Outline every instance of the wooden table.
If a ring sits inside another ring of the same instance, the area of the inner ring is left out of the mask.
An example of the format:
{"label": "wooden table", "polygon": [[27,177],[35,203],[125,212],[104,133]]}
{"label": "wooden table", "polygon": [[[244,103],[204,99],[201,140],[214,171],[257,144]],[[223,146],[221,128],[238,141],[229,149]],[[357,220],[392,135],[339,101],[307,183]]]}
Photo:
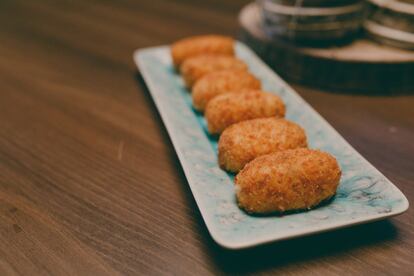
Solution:
{"label": "wooden table", "polygon": [[[54,1],[1,0],[0,5],[0,274],[56,274],[145,274],[194,275],[240,273],[271,273],[329,275],[334,274],[407,275],[414,271],[414,212],[412,207],[403,215],[389,220],[242,251],[226,251],[212,241],[201,218],[169,138],[145,86],[132,61],[132,51],[137,48],[165,44],[186,36],[204,33],[238,34],[237,12],[248,1],[180,1],[162,0],[140,1],[134,0]],[[302,96],[312,105],[359,151],[398,186],[413,204],[414,200],[414,97],[408,94],[389,97],[376,95],[355,95],[324,92],[295,86]]]}

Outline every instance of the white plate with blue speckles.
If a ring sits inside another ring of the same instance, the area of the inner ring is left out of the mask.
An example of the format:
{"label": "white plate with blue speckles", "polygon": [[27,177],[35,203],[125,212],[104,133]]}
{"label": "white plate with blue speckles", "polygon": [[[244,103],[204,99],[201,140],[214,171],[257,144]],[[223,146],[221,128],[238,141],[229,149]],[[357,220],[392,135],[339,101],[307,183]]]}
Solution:
{"label": "white plate with blue speckles", "polygon": [[306,131],[310,147],[326,151],[334,155],[340,164],[343,174],[336,196],[330,203],[309,211],[280,216],[250,216],[238,208],[236,202],[232,175],[228,174],[220,169],[217,162],[217,141],[207,135],[205,119],[191,108],[191,96],[185,87],[180,76],[173,67],[168,46],[163,46],[136,50],[134,59],[147,85],[169,134],[205,223],[213,239],[223,247],[231,249],[241,249],[279,240],[302,236],[381,219],[400,214],[407,210],[409,204],[402,192],[357,152],[311,107],[290,87],[246,46],[238,41],[236,45],[236,55],[248,64],[250,71],[262,81],[263,89],[278,95],[283,99],[287,107],[286,118],[300,124]]}

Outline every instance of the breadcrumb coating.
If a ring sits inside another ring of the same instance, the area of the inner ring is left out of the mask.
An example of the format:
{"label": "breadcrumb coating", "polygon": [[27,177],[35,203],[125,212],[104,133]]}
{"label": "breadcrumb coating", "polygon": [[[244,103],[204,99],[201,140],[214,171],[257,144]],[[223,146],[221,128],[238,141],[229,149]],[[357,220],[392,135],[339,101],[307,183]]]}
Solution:
{"label": "breadcrumb coating", "polygon": [[196,56],[202,54],[212,54],[227,55],[234,56],[234,39],[230,37],[226,36],[216,35],[201,35],[182,39],[172,44],[171,49],[171,55],[175,66],[178,67],[188,58]]}
{"label": "breadcrumb coating", "polygon": [[210,73],[206,75],[197,81],[194,85],[192,91],[192,99],[194,108],[199,111],[204,112],[206,106],[208,102],[216,96],[227,93],[237,93],[245,90],[246,89],[257,90],[261,88],[261,84],[259,80],[254,76],[250,73],[244,70],[228,70],[226,71],[222,71]]}
{"label": "breadcrumb coating", "polygon": [[224,130],[219,139],[218,146],[218,156],[220,168],[232,172],[238,172],[249,162],[259,156],[275,152],[303,147],[307,147],[307,141],[305,132],[302,127],[290,121],[280,118],[272,117],[270,118],[264,118],[249,120],[234,124]]}
{"label": "breadcrumb coating", "polygon": [[240,173],[235,177],[236,193],[239,206],[248,212],[262,214],[307,209],[317,206],[323,201],[332,197],[336,192],[341,176],[341,170],[335,158],[328,153],[316,150],[302,148],[300,149],[288,150],[270,154],[259,157],[248,163]]}
{"label": "breadcrumb coating", "polygon": [[285,116],[285,106],[281,98],[274,94],[257,90],[246,90],[241,93],[230,93],[219,95],[212,99],[208,104],[206,108],[205,116],[208,126],[208,131],[212,134],[219,134],[232,124],[248,120],[259,118],[273,117],[280,118]]}
{"label": "breadcrumb coating", "polygon": [[180,68],[181,73],[187,86],[187,87],[191,88],[196,81],[202,77],[210,73],[219,71],[228,70],[242,70],[247,71],[247,65],[242,61],[236,58],[231,56],[217,55],[197,55],[199,56],[192,57],[185,60]]}

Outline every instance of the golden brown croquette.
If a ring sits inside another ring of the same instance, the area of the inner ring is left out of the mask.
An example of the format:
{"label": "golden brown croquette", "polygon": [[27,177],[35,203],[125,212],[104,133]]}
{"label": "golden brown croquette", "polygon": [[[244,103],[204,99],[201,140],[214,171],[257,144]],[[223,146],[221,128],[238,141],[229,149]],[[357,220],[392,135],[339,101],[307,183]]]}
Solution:
{"label": "golden brown croquette", "polygon": [[178,67],[188,58],[196,56],[202,54],[214,54],[227,55],[234,56],[234,42],[233,38],[225,36],[217,35],[201,35],[182,39],[172,44],[171,49],[171,54],[174,65]]}
{"label": "golden brown croquette", "polygon": [[181,73],[187,86],[187,87],[191,88],[196,81],[209,73],[226,70],[243,70],[247,71],[247,65],[242,61],[236,58],[231,56],[215,55],[200,55],[195,57],[189,58],[185,60],[180,68]]}
{"label": "golden brown croquette", "polygon": [[218,146],[218,156],[220,167],[231,172],[238,172],[250,161],[259,156],[275,152],[291,149],[307,147],[307,141],[305,132],[302,127],[290,121],[283,119],[272,117],[270,118],[262,118],[245,121],[232,125],[223,131],[219,139]]}
{"label": "golden brown croquette", "polygon": [[218,95],[227,93],[231,92],[236,93],[243,91],[246,89],[253,90],[257,90],[261,88],[261,84],[259,80],[254,76],[248,72],[244,70],[225,70],[227,71],[222,71],[210,73],[206,75],[197,81],[194,85],[192,91],[192,99],[194,108],[199,111],[204,112],[206,106],[209,101]]}
{"label": "golden brown croquette", "polygon": [[281,98],[274,94],[257,90],[247,90],[242,93],[228,93],[217,96],[209,102],[206,108],[205,116],[210,134],[219,134],[231,125],[243,121],[259,118],[273,117],[280,118],[285,116],[285,106]]}
{"label": "golden brown croquette", "polygon": [[235,177],[236,193],[239,206],[248,212],[253,213],[261,213],[282,212],[294,210],[299,210],[312,208],[335,194],[341,175],[341,170],[335,158],[330,154],[317,150],[301,148],[301,149],[288,150],[261,156],[248,163],[240,173]]}

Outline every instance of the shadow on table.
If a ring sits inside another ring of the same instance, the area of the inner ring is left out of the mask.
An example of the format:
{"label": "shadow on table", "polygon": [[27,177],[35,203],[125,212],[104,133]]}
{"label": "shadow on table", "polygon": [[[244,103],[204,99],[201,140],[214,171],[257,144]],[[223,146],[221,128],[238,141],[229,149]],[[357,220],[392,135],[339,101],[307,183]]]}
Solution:
{"label": "shadow on table", "polygon": [[[182,185],[183,196],[190,207],[188,217],[194,217],[195,227],[200,234],[206,252],[207,257],[212,258],[212,263],[216,265],[216,269],[225,273],[234,273],[238,274],[265,271],[271,269],[279,268],[297,262],[309,261],[328,256],[333,256],[343,254],[356,248],[370,245],[378,242],[390,240],[397,236],[397,230],[392,223],[387,220],[356,226],[319,234],[277,242],[248,249],[238,250],[230,250],[220,247],[210,236],[195,202],[190,189],[188,185]],[[135,77],[137,81],[145,91],[145,98],[151,106],[155,115],[160,122],[162,121],[151,98],[141,75],[138,72]],[[171,162],[177,165],[177,172],[183,184],[187,182],[179,161],[171,144]],[[170,140],[166,131],[163,127],[163,134],[166,140]]]}
{"label": "shadow on table", "polygon": [[219,246],[208,236],[205,240],[206,247],[219,269],[225,272],[232,273],[240,273],[257,272],[263,270],[280,267],[297,262],[309,261],[314,260],[328,256],[332,256],[342,254],[355,248],[366,246],[374,243],[392,239],[397,235],[397,230],[388,220],[351,227],[343,229],[305,237],[282,241],[249,249],[239,250],[235,251],[224,249]]}

